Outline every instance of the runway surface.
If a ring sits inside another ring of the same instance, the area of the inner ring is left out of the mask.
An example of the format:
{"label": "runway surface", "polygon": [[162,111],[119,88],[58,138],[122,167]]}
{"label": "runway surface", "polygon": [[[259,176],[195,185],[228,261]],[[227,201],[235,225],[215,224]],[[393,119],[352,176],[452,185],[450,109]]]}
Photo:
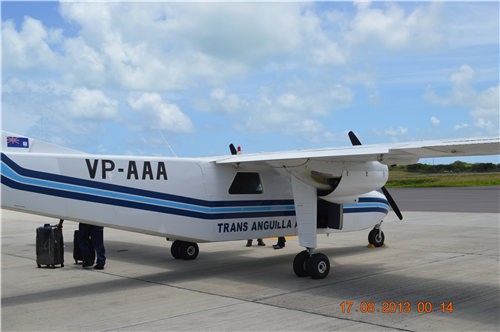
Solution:
{"label": "runway surface", "polygon": [[[1,296],[2,300],[2,331],[90,330],[95,331],[125,330],[252,331],[322,331],[342,330],[355,331],[377,330],[430,331],[498,331],[500,322],[499,249],[499,213],[425,212],[403,212],[406,222],[398,222],[391,211],[383,225],[387,247],[373,249],[367,247],[367,231],[318,236],[319,249],[330,257],[332,267],[329,276],[321,281],[296,277],[292,270],[293,257],[302,249],[295,239],[290,239],[283,250],[272,250],[275,239],[266,239],[267,246],[246,248],[244,241],[200,244],[200,255],[196,261],[177,261],[170,257],[169,243],[160,238],[105,228],[105,239],[108,261],[105,271],[84,270],[72,261],[72,235],[78,224],[70,222],[64,224],[65,250],[65,267],[55,269],[37,268],[35,261],[35,228],[46,222],[56,222],[47,218],[2,210]],[[463,199],[480,201],[487,190]],[[398,203],[398,194],[391,190]],[[458,198],[456,205],[465,204]],[[447,195],[440,191],[438,196]]]}
{"label": "runway surface", "polygon": [[397,203],[401,210],[410,211],[463,212],[477,212],[482,213],[487,212],[496,213],[500,213],[500,186],[492,186],[490,187],[461,187],[439,188],[390,188],[390,194],[397,198]]}

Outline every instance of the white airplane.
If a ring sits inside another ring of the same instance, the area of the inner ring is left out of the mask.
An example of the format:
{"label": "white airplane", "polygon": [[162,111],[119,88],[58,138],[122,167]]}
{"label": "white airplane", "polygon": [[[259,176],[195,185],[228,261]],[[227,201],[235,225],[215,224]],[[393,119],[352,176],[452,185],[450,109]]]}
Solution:
{"label": "white airplane", "polygon": [[381,225],[391,206],[401,220],[401,213],[384,186],[388,178],[388,165],[416,163],[422,157],[493,155],[500,153],[500,138],[458,139],[363,146],[353,132],[348,133],[353,147],[252,154],[239,154],[231,143],[231,155],[201,158],[171,158],[132,156],[93,155],[72,150],[28,137],[2,132],[1,172],[2,208],[164,237],[172,241],[171,252],[176,259],[193,260],[199,253],[198,243],[298,235],[299,243],[305,250],[297,254],[293,262],[293,269],[297,276],[309,276],[315,279],[326,278],[331,267],[328,257],[316,251],[318,234],[374,228],[369,232],[369,242],[375,246],[381,246],[385,240]]}

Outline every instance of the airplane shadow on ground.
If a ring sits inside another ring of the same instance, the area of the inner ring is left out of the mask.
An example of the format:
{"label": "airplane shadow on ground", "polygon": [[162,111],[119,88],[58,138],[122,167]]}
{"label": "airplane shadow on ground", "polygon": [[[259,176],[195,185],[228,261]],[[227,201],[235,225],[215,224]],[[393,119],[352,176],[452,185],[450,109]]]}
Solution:
{"label": "airplane shadow on ground", "polygon": [[[196,281],[208,278],[237,279],[237,275],[241,275],[243,280],[254,274],[256,278],[263,273],[270,282],[275,281],[278,286],[283,277],[297,279],[292,268],[292,263],[296,254],[304,249],[302,247],[292,246],[297,249],[290,253],[291,247],[288,251],[272,249],[272,245],[261,247],[254,246],[250,248],[245,247],[243,243],[235,243],[231,251],[226,248],[217,251],[212,248],[209,252],[203,249],[213,244],[200,244],[200,254],[195,260],[190,261],[174,259],[170,253],[170,245],[166,242],[165,246],[148,245],[117,241],[106,241],[106,249],[108,262],[112,265],[113,261],[118,261],[135,265],[159,268],[164,268],[165,272],[160,274],[162,278],[156,281],[162,283],[171,283]],[[365,254],[370,255],[383,250],[369,250],[363,245],[356,246],[331,248],[322,248],[321,252],[329,256],[332,264],[331,272],[336,274],[335,257],[343,257],[353,255]],[[72,244],[66,248],[72,251]],[[261,253],[267,256],[257,256]],[[114,271],[110,267],[108,271]]]}

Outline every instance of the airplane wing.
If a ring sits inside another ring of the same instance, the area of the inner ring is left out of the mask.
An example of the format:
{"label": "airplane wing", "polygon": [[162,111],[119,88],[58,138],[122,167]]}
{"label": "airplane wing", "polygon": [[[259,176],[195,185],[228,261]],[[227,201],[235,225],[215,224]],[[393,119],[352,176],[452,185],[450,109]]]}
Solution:
{"label": "airplane wing", "polygon": [[491,155],[500,154],[500,137],[493,137],[489,138],[471,138],[425,141],[418,141],[402,143],[371,145],[305,150],[234,155],[220,158],[215,163],[220,164],[240,163],[257,162],[265,162],[275,164],[292,165],[308,159],[317,159],[327,161],[378,161],[387,165],[397,164],[401,165],[414,164],[421,158]]}

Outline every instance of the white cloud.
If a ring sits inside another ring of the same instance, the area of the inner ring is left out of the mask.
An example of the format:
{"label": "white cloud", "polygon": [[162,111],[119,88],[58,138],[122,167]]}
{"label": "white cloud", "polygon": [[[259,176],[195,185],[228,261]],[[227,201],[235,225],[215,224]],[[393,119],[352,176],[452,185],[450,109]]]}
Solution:
{"label": "white cloud", "polygon": [[[39,21],[29,17],[17,25],[12,21],[2,21],[2,38],[4,71],[2,117],[22,128],[42,128],[56,132],[73,132],[98,136],[117,122],[126,123],[122,128],[143,130],[133,135],[150,138],[147,131],[153,129],[192,133],[194,127],[190,117],[200,116],[206,129],[223,125],[250,133],[261,132],[283,134],[309,140],[334,138],[326,121],[336,124],[333,113],[341,109],[366,107],[354,99],[364,93],[372,105],[389,99],[378,96],[389,87],[395,87],[395,78],[404,77],[404,84],[418,76],[418,84],[447,70],[447,63],[437,69],[424,55],[415,66],[407,66],[406,54],[411,59],[426,52],[442,51],[447,46],[444,33],[450,33],[450,29],[443,30],[443,16],[450,15],[454,5],[442,4],[360,2],[355,5],[327,3],[177,3],[61,2],[59,6],[61,16],[52,21],[50,16]],[[465,65],[447,76],[451,87],[448,93],[428,88],[426,99],[438,105],[466,107],[471,117],[469,127],[493,132],[498,126],[498,86],[478,89],[473,84],[477,74],[483,81],[486,69],[498,76],[498,65],[489,63],[482,67]],[[409,129],[390,123],[378,133],[387,136],[406,135]],[[473,31],[485,33],[495,25],[490,14],[487,21],[488,29],[480,27],[480,18],[474,21]],[[430,124],[450,123],[442,113],[434,113]],[[497,29],[479,40],[498,43]],[[439,53],[434,62],[464,54]],[[374,120],[381,108],[372,108],[366,122]],[[187,114],[187,107],[216,114]],[[51,29],[59,24],[66,30]],[[455,27],[463,22],[454,18]],[[469,29],[462,24],[462,32]]]}
{"label": "white cloud", "polygon": [[443,33],[439,30],[440,22],[440,11],[441,5],[436,3],[432,3],[427,6],[419,6],[407,14],[401,5],[393,3],[386,4],[384,9],[378,8],[372,8],[370,2],[356,2],[357,10],[356,15],[352,21],[351,30],[347,33],[346,38],[350,45],[368,44],[372,46],[382,45],[390,49],[403,49],[407,48],[430,49],[434,47],[438,47],[443,43],[444,37]]}
{"label": "white cloud", "polygon": [[494,45],[498,44],[499,19],[498,9],[498,2],[484,2],[478,7],[477,2],[467,1],[457,1],[450,7],[443,23],[443,27],[446,31],[447,39],[448,44],[455,49],[465,47],[472,47],[480,45]]}
{"label": "white cloud", "polygon": [[[343,31],[327,31],[321,18],[314,10],[314,4],[286,3],[265,4],[239,3],[203,4],[155,3],[142,4],[128,3],[86,3],[64,2],[60,4],[60,14],[78,30],[76,36],[63,38],[61,31],[46,28],[38,21],[27,18],[19,33],[11,22],[4,23],[4,46],[9,45],[10,52],[3,59],[16,59],[17,66],[35,66],[22,59],[35,59],[60,74],[73,86],[86,86],[90,88],[101,88],[105,86],[140,91],[182,90],[201,84],[216,86],[224,85],[229,79],[238,78],[256,69],[277,64],[285,66],[295,62],[316,66],[345,64],[349,59],[349,47],[344,46]],[[417,14],[418,8],[406,16],[396,4],[385,11],[360,6],[357,16],[360,25],[350,27],[352,35],[363,35],[364,15],[377,17],[381,15],[390,21],[392,16],[404,21]],[[329,19],[334,20],[340,16],[330,12]],[[428,15],[434,6],[428,6],[424,11]],[[51,48],[53,42],[57,42],[58,52]],[[340,18],[342,27],[348,21],[344,17]]]}
{"label": "white cloud", "polygon": [[290,3],[271,3],[264,5],[256,3],[222,3],[218,4],[156,3],[141,4],[127,3],[84,3],[62,2],[60,11],[63,17],[80,29],[78,37],[66,39],[64,43],[65,56],[74,60],[72,65],[67,64],[67,77],[76,80],[80,77],[94,83],[110,83],[134,90],[161,90],[182,89],[201,82],[219,85],[227,80],[266,66],[280,65],[285,66],[296,61],[313,65],[338,65],[348,62],[348,49],[342,45],[341,35],[326,30],[320,17],[314,12],[312,4]]}
{"label": "white cloud", "polygon": [[66,55],[74,60],[72,66],[68,66],[68,77],[74,80],[85,76],[88,81],[100,83],[108,82],[134,90],[158,90],[181,89],[198,81],[219,83],[225,79],[277,61],[293,52],[305,59],[313,58],[322,63],[329,63],[343,61],[338,45],[327,37],[321,28],[321,22],[312,14],[303,12],[304,5],[296,3],[266,4],[239,3],[207,4],[151,3],[146,5],[110,3],[61,3],[61,12],[64,18],[80,27],[79,37],[65,40]]}
{"label": "white cloud", "polygon": [[20,30],[16,30],[13,21],[2,22],[2,58],[4,70],[13,68],[24,69],[31,69],[40,66],[44,67],[55,68],[60,61],[60,56],[52,50],[51,44],[60,42],[61,38],[61,30],[51,29],[46,29],[41,22],[30,17],[25,17]]}
{"label": "white cloud", "polygon": [[470,81],[475,75],[475,71],[469,66],[465,64],[461,66],[459,70],[455,72],[450,75],[450,80],[454,85],[461,86],[468,85]]}
{"label": "white cloud", "polygon": [[66,104],[69,112],[75,117],[77,118],[96,121],[114,119],[118,114],[118,110],[117,108],[118,102],[105,96],[105,95],[102,91],[83,88],[78,88],[71,92],[70,100]]}
{"label": "white cloud", "polygon": [[432,103],[444,106],[458,105],[463,106],[470,106],[474,105],[476,97],[476,92],[472,86],[471,81],[475,75],[475,71],[468,65],[464,64],[456,71],[452,73],[449,78],[452,85],[452,89],[447,97],[443,97],[437,96],[430,85],[425,92],[424,98]]}
{"label": "white cloud", "polygon": [[395,138],[406,135],[408,132],[408,128],[401,126],[399,126],[395,128],[383,129],[384,130],[374,128],[373,131],[377,136],[388,136],[394,138]]}
{"label": "white cloud", "polygon": [[269,56],[285,54],[295,49],[301,42],[301,30],[306,20],[301,14],[301,5],[296,3],[282,4],[269,4],[265,6],[252,3],[227,3],[221,4],[199,5],[201,4],[175,6],[175,26],[172,25],[171,31],[177,34],[188,43],[186,47],[197,49],[207,55],[218,58],[220,57],[232,61],[259,62],[263,59],[267,60]]}
{"label": "white cloud", "polygon": [[227,93],[225,89],[219,88],[212,90],[210,97],[210,107],[212,111],[219,112],[221,111],[225,113],[232,113],[241,110],[245,103],[239,96],[233,93]]}
{"label": "white cloud", "polygon": [[245,105],[240,117],[243,121],[235,125],[236,129],[243,132],[276,132],[297,137],[315,143],[338,140],[338,136],[330,132],[323,122],[333,111],[348,107],[351,103],[354,94],[349,87],[339,84],[335,85],[325,92],[312,91],[313,87],[296,86],[292,84],[289,90],[279,93],[274,93],[270,90],[262,90],[259,97]]}
{"label": "white cloud", "polygon": [[303,87],[297,86],[293,87],[288,91],[274,95],[271,91],[262,92],[258,99],[254,101],[249,105],[249,113],[250,127],[259,128],[265,127],[269,125],[300,127],[305,123],[307,124],[306,120],[329,115],[332,111],[347,107],[352,103],[353,93],[349,87],[337,84],[328,91],[314,91],[309,87]]}
{"label": "white cloud", "polygon": [[4,94],[9,95],[20,95],[23,93],[27,93],[32,96],[37,95],[52,95],[57,97],[61,97],[66,95],[71,92],[71,88],[64,84],[59,83],[51,80],[47,81],[38,81],[26,80],[15,77],[9,79],[3,83],[2,89]]}
{"label": "white cloud", "polygon": [[330,94],[332,103],[332,107],[337,108],[345,108],[350,106],[353,100],[354,96],[354,92],[348,87],[344,85],[338,84],[331,89]]}
{"label": "white cloud", "polygon": [[65,40],[64,47],[66,58],[66,62],[72,62],[64,64],[71,70],[65,70],[64,75],[69,82],[73,82],[76,84],[83,84],[95,86],[101,86],[107,81],[106,65],[104,57],[100,52],[90,46],[80,37]]}
{"label": "white cloud", "polygon": [[[80,28],[79,35],[85,40],[86,40],[90,47],[98,49],[102,45],[104,41],[119,38],[120,28],[116,29],[113,29],[114,23],[119,23],[112,18],[117,14],[119,14],[120,8],[117,3],[82,3],[62,2],[59,7],[59,10],[63,18],[68,21],[75,24]],[[117,28],[120,25],[116,24]]]}
{"label": "white cloud", "polygon": [[455,131],[458,131],[463,129],[471,127],[470,126],[470,125],[466,123],[460,123],[462,124],[458,124],[453,127]]}
{"label": "white cloud", "polygon": [[[302,32],[301,45],[299,45],[302,49],[306,59],[311,57],[314,65],[341,65],[347,62],[349,53],[347,49],[341,45],[342,39],[340,33],[335,33],[332,31],[326,31],[323,27],[323,23],[317,15],[307,11],[302,17],[300,24],[302,24]],[[331,19],[335,19],[334,16],[326,14]],[[297,53],[298,49],[295,50]]]}
{"label": "white cloud", "polygon": [[6,81],[3,86],[2,117],[2,127],[5,129],[39,138],[62,145],[81,144],[82,140],[74,136],[87,136],[84,144],[92,144],[93,138],[102,137],[107,134],[106,125],[110,122],[119,121],[118,102],[108,97],[101,90],[82,88],[75,88],[51,80],[43,81],[32,81],[15,78]]}
{"label": "white cloud", "polygon": [[[423,97],[431,103],[447,107],[452,106],[457,106],[469,109],[469,114],[475,127],[483,130],[483,134],[498,134],[499,126],[499,116],[500,112],[499,97],[500,93],[499,89],[499,85],[489,87],[481,91],[477,91],[472,84],[476,74],[474,70],[468,65],[464,64],[456,71],[452,73],[449,78],[451,85],[451,89],[447,96],[438,96],[431,87],[428,87]],[[455,126],[455,130],[466,128],[463,124]]]}
{"label": "white cloud", "polygon": [[363,71],[359,71],[353,72],[348,74],[344,79],[347,83],[354,84],[361,84],[364,88],[368,96],[368,98],[371,104],[374,105],[379,103],[379,91],[376,84],[377,79],[376,78],[376,74],[372,72],[367,70]]}
{"label": "white cloud", "polygon": [[304,108],[304,99],[303,99],[292,93],[288,92],[278,96],[277,97],[276,101],[278,106],[282,107],[289,110],[303,110]]}
{"label": "white cloud", "polygon": [[[86,83],[111,85],[132,90],[155,90],[178,89],[186,84],[191,73],[190,68],[194,71],[199,67],[200,59],[196,58],[196,52],[189,53],[185,57],[180,54],[172,54],[164,50],[170,47],[169,38],[165,38],[166,29],[159,24],[156,18],[162,11],[163,4],[151,4],[141,7],[136,4],[102,3],[61,3],[61,13],[65,19],[80,27],[79,36],[65,40],[64,47],[66,57],[71,62],[66,64],[68,70],[64,73],[75,85],[82,81]],[[142,36],[138,38],[140,31]]]}
{"label": "white cloud", "polygon": [[143,93],[138,96],[129,96],[127,100],[130,106],[141,113],[141,119],[146,125],[147,129],[152,129],[165,130],[175,132],[189,132],[193,131],[193,126],[191,120],[187,115],[180,111],[176,105],[163,101],[162,97],[157,93]]}
{"label": "white cloud", "polygon": [[322,47],[318,47],[312,50],[313,57],[316,63],[322,65],[327,65],[331,64],[334,65],[338,65],[343,64],[347,62],[347,56],[346,51],[341,48],[338,43],[331,41],[326,38],[322,38],[322,42],[317,43]]}

